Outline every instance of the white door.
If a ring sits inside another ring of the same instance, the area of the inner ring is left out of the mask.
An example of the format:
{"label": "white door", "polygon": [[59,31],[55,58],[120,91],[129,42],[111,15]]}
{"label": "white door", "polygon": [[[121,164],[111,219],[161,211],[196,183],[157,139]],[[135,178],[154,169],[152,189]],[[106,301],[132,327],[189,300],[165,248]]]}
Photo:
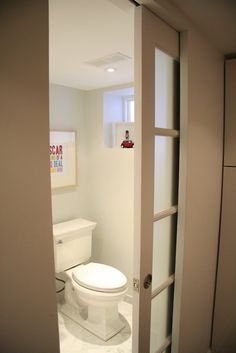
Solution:
{"label": "white door", "polygon": [[141,6],[136,8],[135,19],[135,113],[136,120],[135,163],[135,215],[134,238],[134,285],[133,296],[134,300],[133,321],[133,353],[166,353],[171,351],[171,332],[173,304],[175,253],[176,229],[177,218],[179,133],[179,33],[165,23],[145,8]]}

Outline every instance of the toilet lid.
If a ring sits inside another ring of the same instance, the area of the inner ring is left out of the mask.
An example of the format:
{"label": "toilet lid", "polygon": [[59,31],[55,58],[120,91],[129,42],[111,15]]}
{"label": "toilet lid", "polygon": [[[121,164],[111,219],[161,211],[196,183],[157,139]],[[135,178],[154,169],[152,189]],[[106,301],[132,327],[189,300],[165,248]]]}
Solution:
{"label": "toilet lid", "polygon": [[118,292],[126,289],[127,283],[127,279],[124,274],[115,268],[107,265],[95,263],[90,263],[85,265],[81,265],[73,269],[72,276],[75,281],[80,285],[88,289],[104,292]]}

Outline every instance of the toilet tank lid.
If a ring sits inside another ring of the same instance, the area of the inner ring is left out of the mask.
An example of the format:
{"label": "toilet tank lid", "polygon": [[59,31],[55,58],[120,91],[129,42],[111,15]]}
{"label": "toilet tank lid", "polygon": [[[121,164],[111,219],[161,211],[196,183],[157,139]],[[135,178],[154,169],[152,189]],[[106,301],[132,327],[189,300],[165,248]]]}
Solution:
{"label": "toilet tank lid", "polygon": [[55,237],[60,236],[64,234],[76,232],[80,230],[90,229],[92,230],[95,228],[96,224],[95,222],[89,221],[85,219],[80,218],[76,218],[78,219],[75,219],[59,223],[53,224],[53,236]]}

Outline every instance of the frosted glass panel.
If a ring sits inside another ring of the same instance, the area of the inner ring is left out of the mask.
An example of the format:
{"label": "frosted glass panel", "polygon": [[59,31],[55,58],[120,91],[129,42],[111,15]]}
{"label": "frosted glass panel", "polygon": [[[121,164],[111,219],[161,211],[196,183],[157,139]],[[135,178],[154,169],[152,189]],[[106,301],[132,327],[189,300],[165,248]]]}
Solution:
{"label": "frosted glass panel", "polygon": [[154,213],[164,210],[176,204],[177,204],[178,188],[178,165],[179,143],[178,139],[176,138],[157,136],[155,139],[155,157],[154,194]]}
{"label": "frosted glass panel", "polygon": [[173,290],[173,285],[172,285],[163,291],[156,297],[152,300],[151,309],[151,325],[150,348],[150,353],[155,353],[164,343],[167,337],[171,334],[172,324]]}
{"label": "frosted glass panel", "polygon": [[152,284],[152,290],[154,290],[162,284],[168,277],[174,273],[175,267],[175,260],[176,238],[176,232],[177,216],[176,214],[158,221],[154,223],[153,230],[153,266],[152,273],[153,277]]}
{"label": "frosted glass panel", "polygon": [[177,62],[170,56],[158,49],[156,49],[155,54],[155,126],[160,128],[179,129],[179,63]]}

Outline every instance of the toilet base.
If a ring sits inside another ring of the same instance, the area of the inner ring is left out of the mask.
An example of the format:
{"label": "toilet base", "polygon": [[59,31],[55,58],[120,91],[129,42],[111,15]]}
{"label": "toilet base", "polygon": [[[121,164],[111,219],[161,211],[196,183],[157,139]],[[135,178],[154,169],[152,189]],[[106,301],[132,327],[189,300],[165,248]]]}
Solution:
{"label": "toilet base", "polygon": [[83,306],[76,307],[70,304],[66,303],[61,305],[60,311],[67,316],[84,328],[103,340],[106,341],[114,336],[125,327],[125,323],[123,322],[122,317],[118,312],[118,308],[114,306],[115,307],[107,309],[91,306],[87,307]]}

